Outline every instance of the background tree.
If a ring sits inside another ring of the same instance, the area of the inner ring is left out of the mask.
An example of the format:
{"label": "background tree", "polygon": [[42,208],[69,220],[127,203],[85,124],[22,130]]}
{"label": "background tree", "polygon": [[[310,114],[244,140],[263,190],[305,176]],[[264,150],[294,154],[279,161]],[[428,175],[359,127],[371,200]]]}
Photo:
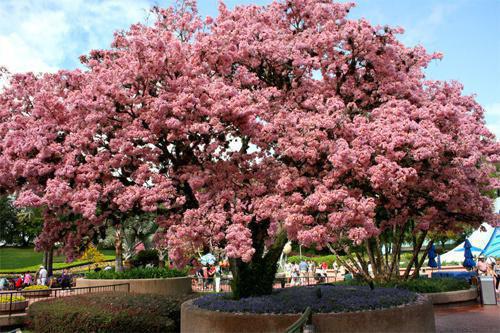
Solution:
{"label": "background tree", "polygon": [[6,195],[0,197],[0,240],[2,246],[8,245],[17,244],[21,241],[22,244],[21,233],[18,229],[17,212],[13,205],[10,197]]}
{"label": "background tree", "polygon": [[0,227],[1,231],[0,242],[3,246],[20,246],[25,247],[33,245],[35,239],[42,230],[43,220],[39,209],[18,209],[13,206],[13,198],[7,196],[2,196],[0,199]]}

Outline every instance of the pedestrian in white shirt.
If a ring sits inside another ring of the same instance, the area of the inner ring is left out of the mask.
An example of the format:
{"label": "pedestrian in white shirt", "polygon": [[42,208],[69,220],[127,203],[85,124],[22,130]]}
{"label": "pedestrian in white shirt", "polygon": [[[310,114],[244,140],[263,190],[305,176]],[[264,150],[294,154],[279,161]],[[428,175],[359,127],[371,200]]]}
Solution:
{"label": "pedestrian in white shirt", "polygon": [[37,284],[41,285],[45,285],[46,284],[47,276],[47,270],[43,267],[45,266],[40,266],[40,271],[39,269]]}

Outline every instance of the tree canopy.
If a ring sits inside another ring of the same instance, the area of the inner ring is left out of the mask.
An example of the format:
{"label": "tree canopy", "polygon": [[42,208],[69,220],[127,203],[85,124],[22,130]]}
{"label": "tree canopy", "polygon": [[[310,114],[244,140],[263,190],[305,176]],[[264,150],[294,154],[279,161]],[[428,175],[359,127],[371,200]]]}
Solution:
{"label": "tree canopy", "polygon": [[[155,212],[172,260],[181,263],[199,248],[209,243],[220,246],[239,268],[267,255],[274,261],[273,247],[280,251],[288,238],[307,246],[324,247],[329,244],[366,244],[368,253],[381,248],[375,245],[406,232],[425,236],[428,231],[455,230],[463,223],[477,227],[482,222],[499,223],[486,192],[499,187],[494,163],[498,162],[499,144],[485,126],[484,111],[472,96],[464,96],[459,82],[427,81],[423,71],[431,60],[441,58],[441,54],[428,54],[422,46],[406,47],[397,38],[403,29],[375,26],[363,19],[353,20],[347,16],[353,5],[325,0],[291,0],[274,2],[267,6],[239,6],[231,10],[221,3],[218,18],[200,18],[194,1],[185,1],[168,9],[155,8],[156,21],[152,25],[134,24],[128,31],[117,32],[110,50],[94,50],[81,58],[87,70],[61,71],[54,74],[15,74],[0,96],[0,185],[4,191],[18,192],[17,205],[46,207],[46,220],[40,242],[64,240],[67,252],[78,250],[82,238],[99,230],[107,220],[120,220],[146,212]],[[395,263],[387,261],[387,268],[392,271]],[[374,252],[370,260],[379,260]]]}

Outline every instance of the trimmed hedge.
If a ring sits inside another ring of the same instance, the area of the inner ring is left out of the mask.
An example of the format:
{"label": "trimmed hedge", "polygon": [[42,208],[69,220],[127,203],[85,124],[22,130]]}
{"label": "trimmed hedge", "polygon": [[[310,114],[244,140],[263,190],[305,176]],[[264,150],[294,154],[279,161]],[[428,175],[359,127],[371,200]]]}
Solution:
{"label": "trimmed hedge", "polygon": [[181,270],[161,268],[133,268],[131,269],[120,272],[116,272],[112,270],[107,271],[103,270],[96,272],[89,272],[84,276],[88,279],[144,279],[163,278],[182,277],[187,276],[187,270]]}
{"label": "trimmed hedge", "polygon": [[193,296],[184,296],[176,298],[149,294],[135,294],[115,292],[106,293],[88,294],[64,297],[46,301],[33,303],[28,309],[29,327],[36,332],[45,333],[82,332],[105,332],[109,333],[138,332],[178,332],[180,328],[180,305]]}
{"label": "trimmed hedge", "polygon": [[[465,279],[443,278],[420,278],[416,279],[403,281],[394,281],[376,284],[376,287],[393,288],[407,289],[408,290],[419,293],[429,293],[444,292],[466,290],[470,288],[470,284]],[[356,279],[349,280],[345,280],[334,283],[336,285],[347,285],[351,286],[358,285],[366,285],[366,282]]]}
{"label": "trimmed hedge", "polygon": [[295,263],[299,263],[303,260],[308,261],[312,261],[319,265],[324,262],[326,262],[327,263],[329,268],[331,268],[334,261],[335,263],[336,259],[336,256],[334,255],[328,255],[324,256],[317,256],[313,257],[301,256],[292,256],[288,257],[288,262],[295,264]]}
{"label": "trimmed hedge", "polygon": [[[88,261],[83,261],[78,260],[68,263],[53,263],[53,270],[59,270],[79,267],[92,264],[92,262]],[[29,272],[30,273],[34,273],[38,271],[40,264],[30,266],[21,268],[9,269],[0,269],[0,274],[4,275],[5,274],[16,274]],[[105,262],[114,262],[114,256],[105,256]]]}

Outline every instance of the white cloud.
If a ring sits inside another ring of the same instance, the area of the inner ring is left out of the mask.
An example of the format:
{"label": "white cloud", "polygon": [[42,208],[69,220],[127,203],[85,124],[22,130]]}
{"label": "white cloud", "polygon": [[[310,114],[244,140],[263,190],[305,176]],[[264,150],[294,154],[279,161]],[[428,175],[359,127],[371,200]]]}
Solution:
{"label": "white cloud", "polygon": [[132,23],[146,20],[151,3],[147,0],[108,0],[104,1],[90,0],[60,0],[36,1],[2,0],[0,6],[0,66],[5,66],[12,72],[34,71],[38,72],[55,71],[60,68],[69,67],[76,67],[78,63],[78,56],[87,52],[94,48],[104,48],[109,46],[115,30],[126,28]]}
{"label": "white cloud", "polygon": [[405,33],[401,38],[404,43],[410,45],[415,45],[419,44],[428,46],[432,44],[436,41],[436,32],[442,25],[450,15],[453,15],[454,11],[460,6],[463,1],[455,1],[453,2],[436,2],[431,8],[429,14],[405,27]]}
{"label": "white cloud", "polygon": [[496,135],[497,139],[500,138],[500,101],[499,103],[495,103],[488,105],[487,104],[484,108],[486,111],[485,116],[487,127]]}

